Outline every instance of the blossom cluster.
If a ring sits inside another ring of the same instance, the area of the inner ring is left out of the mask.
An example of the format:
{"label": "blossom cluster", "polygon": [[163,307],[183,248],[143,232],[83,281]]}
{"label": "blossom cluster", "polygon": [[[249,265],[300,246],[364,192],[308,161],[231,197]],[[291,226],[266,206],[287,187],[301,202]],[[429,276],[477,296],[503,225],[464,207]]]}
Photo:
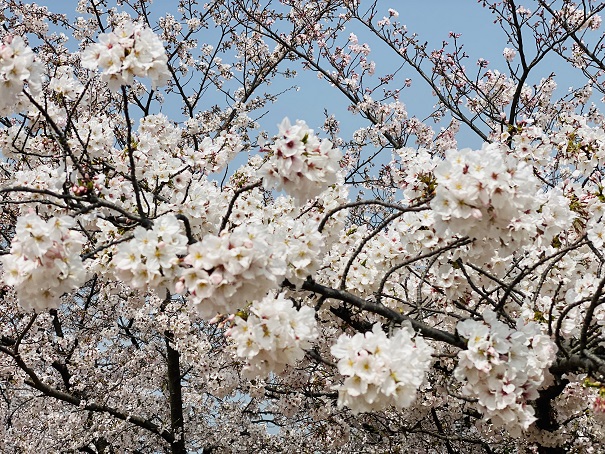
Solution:
{"label": "blossom cluster", "polygon": [[[82,138],[86,145],[86,152],[91,159],[98,159],[110,156],[115,139],[112,130],[112,126],[107,117],[103,115],[99,115],[94,117],[79,119],[76,124],[79,136]],[[69,140],[70,147],[76,151],[79,147],[79,142],[75,137]]]}
{"label": "blossom cluster", "polygon": [[18,218],[14,237],[9,254],[0,257],[4,272],[3,279],[5,284],[15,286],[19,304],[26,309],[42,310],[59,306],[61,296],[85,283],[86,272],[79,254],[86,239],[83,234],[71,229],[77,224],[74,219],[67,216],[53,217],[46,221],[37,215],[31,213]]}
{"label": "blossom cluster", "polygon": [[434,171],[437,186],[435,197],[431,204],[435,217],[435,227],[438,233],[443,233],[448,228],[452,233],[481,239],[500,240],[503,244],[510,245],[514,241],[521,244],[535,229],[535,225],[525,214],[539,208],[536,193],[539,187],[538,180],[534,177],[531,166],[505,155],[499,144],[485,146],[481,151],[465,149],[459,151],[451,150]]}
{"label": "blossom cluster", "polygon": [[200,242],[190,245],[184,261],[190,267],[183,270],[178,288],[182,291],[188,289],[191,301],[203,318],[211,318],[218,313],[233,313],[239,308],[245,306],[246,302],[261,298],[285,276],[285,261],[282,255],[273,250],[271,238],[263,229],[241,225],[230,231],[224,231],[218,235],[207,234]]}
{"label": "blossom cluster", "polygon": [[[154,114],[141,118],[135,139],[136,144],[133,150],[133,157],[137,165],[137,176],[151,184],[160,184],[168,182],[171,175],[178,175],[185,166],[183,158],[178,155],[181,151],[180,142],[182,130],[174,124],[163,114]],[[118,168],[128,172],[129,161],[124,154]]]}
{"label": "blossom cluster", "polygon": [[243,148],[240,139],[237,135],[223,132],[215,138],[206,137],[202,140],[197,151],[196,161],[193,164],[203,168],[207,173],[218,172],[222,170]]}
{"label": "blossom cluster", "polygon": [[35,60],[35,56],[31,48],[27,46],[22,38],[18,36],[9,36],[4,39],[4,43],[0,44],[0,90],[3,94],[0,98],[0,115],[9,115],[19,100],[19,95],[27,82],[29,91],[32,95],[36,95],[41,89],[42,77],[42,71],[41,64]]}
{"label": "blossom cluster", "polygon": [[126,20],[115,27],[113,32],[99,35],[99,42],[89,46],[82,52],[81,63],[84,68],[95,70],[99,67],[103,69],[102,78],[113,91],[117,91],[123,85],[131,85],[135,77],[150,77],[153,87],[161,86],[167,81],[170,75],[167,65],[167,55],[160,39],[155,35],[151,29],[141,24]]}
{"label": "blossom cluster", "polygon": [[[390,164],[390,175],[393,180],[403,191],[403,200],[406,202],[414,201],[420,198],[425,197],[433,192],[434,188],[432,187],[434,184],[432,172],[435,167],[438,163],[434,160],[428,150],[424,148],[415,149],[408,147],[397,149]],[[398,159],[401,161],[399,164]]]}
{"label": "blossom cluster", "polygon": [[578,7],[575,3],[570,3],[568,4],[564,4],[560,10],[555,12],[553,19],[551,19],[551,24],[560,24],[564,27],[573,27],[582,30],[588,28],[595,30],[599,29],[603,19],[597,14],[592,14],[588,16],[583,8]]}
{"label": "blossom cluster", "polygon": [[478,81],[477,87],[481,95],[476,95],[472,98],[468,100],[467,105],[469,109],[475,112],[481,112],[488,105],[493,105],[501,109],[505,106],[511,103],[515,93],[516,87],[515,82],[505,74],[498,71],[489,69],[482,78]]}
{"label": "blossom cluster", "polygon": [[[13,177],[15,184],[41,192],[39,193],[18,193],[14,195],[14,201],[23,200],[35,200],[44,201],[43,191],[60,191],[67,177],[65,169],[58,166],[54,166],[43,164],[31,169],[25,169],[14,172]],[[39,213],[49,214],[57,210],[55,206],[41,204],[38,208]],[[21,211],[22,215],[27,213],[27,207],[22,204]],[[4,141],[0,139],[0,147]],[[7,153],[9,157],[13,156],[9,153]],[[11,140],[8,136],[7,140]]]}
{"label": "blossom cluster", "polygon": [[62,96],[66,99],[73,101],[77,99],[85,88],[82,83],[74,77],[73,68],[69,66],[59,66],[56,71],[55,77],[50,80],[48,88],[54,92]]}
{"label": "blossom cluster", "polygon": [[320,253],[324,244],[324,240],[320,232],[317,231],[317,225],[313,223],[297,224],[299,223],[291,223],[290,228],[283,241],[286,247],[284,252],[286,256],[286,278],[292,283],[298,286],[302,285],[305,279],[317,271],[321,265]]}
{"label": "blossom cluster", "polygon": [[343,384],[335,387],[339,391],[338,407],[347,406],[354,413],[382,410],[392,405],[399,409],[409,407],[415,399],[416,392],[423,382],[425,375],[431,364],[432,347],[426,343],[422,337],[416,336],[412,328],[407,326],[394,330],[391,337],[387,337],[380,324],[375,324],[372,330],[364,334],[358,333],[351,337],[345,334],[341,335],[331,349],[332,355],[339,359],[338,364],[339,373],[346,376]]}
{"label": "blossom cluster", "polygon": [[155,221],[151,229],[146,229],[141,226],[137,226],[134,231],[134,238],[125,244],[120,244],[117,254],[113,257],[112,262],[117,277],[135,288],[144,288],[148,286],[155,289],[166,288],[173,289],[180,272],[180,255],[184,255],[187,251],[187,237],[180,232],[179,222],[174,215],[165,215]]}
{"label": "blossom cluster", "polygon": [[318,195],[329,186],[335,184],[339,167],[340,151],[332,146],[332,142],[326,139],[320,140],[308,126],[305,122],[298,120],[295,125],[291,125],[289,119],[285,118],[279,126],[279,137],[270,148],[272,154],[260,171],[265,188],[277,187],[293,197],[300,204]]}
{"label": "blossom cluster", "polygon": [[525,323],[520,319],[514,329],[497,319],[497,315],[492,310],[486,310],[483,314],[483,321],[467,320],[458,323],[457,330],[462,337],[468,340],[467,349],[458,353],[459,363],[454,372],[455,377],[463,383],[462,392],[466,395],[477,399],[479,410],[491,420],[498,428],[503,426],[514,436],[520,435],[522,429],[526,430],[535,420],[533,407],[527,403],[539,397],[538,391],[545,379],[545,372],[554,360],[557,348],[549,336],[542,334],[539,325],[533,322]]}
{"label": "blossom cluster", "polygon": [[253,302],[246,314],[241,312],[234,318],[234,324],[227,333],[235,343],[237,355],[242,358],[246,358],[247,362],[244,372],[250,377],[267,375],[271,372],[280,373],[288,366],[294,365],[304,357],[304,350],[309,348],[312,341],[319,337],[314,315],[315,311],[310,307],[304,306],[297,310],[290,299],[286,299],[283,293],[276,296],[271,294],[260,300]]}
{"label": "blossom cluster", "polygon": [[511,48],[505,47],[503,51],[503,55],[506,61],[508,62],[512,62],[516,56],[517,53],[516,50]]}

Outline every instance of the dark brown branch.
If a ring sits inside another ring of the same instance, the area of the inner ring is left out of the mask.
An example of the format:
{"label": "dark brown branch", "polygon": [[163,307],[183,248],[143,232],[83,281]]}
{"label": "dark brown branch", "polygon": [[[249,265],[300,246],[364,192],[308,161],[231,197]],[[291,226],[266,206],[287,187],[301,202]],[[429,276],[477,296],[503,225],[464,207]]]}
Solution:
{"label": "dark brown branch", "polygon": [[234,194],[230,202],[226,213],[222,220],[219,230],[219,233],[227,226],[228,220],[233,209],[236,201],[239,196],[243,193],[251,190],[255,188],[260,186],[262,182],[259,181],[235,190]]}
{"label": "dark brown branch", "polygon": [[345,291],[331,288],[318,283],[309,278],[302,284],[302,289],[309,291],[334,299],[348,303],[360,309],[380,315],[396,323],[410,322],[414,330],[425,337],[440,341],[464,349],[466,348],[466,343],[456,335],[430,326],[399,313],[381,304],[368,301]]}
{"label": "dark brown branch", "polygon": [[165,341],[167,353],[166,357],[167,363],[167,379],[169,395],[171,426],[172,432],[174,439],[171,444],[172,454],[187,454],[185,449],[183,403],[182,396],[182,390],[180,368],[180,353],[171,346],[171,342],[174,342],[174,334],[166,330],[165,335]]}

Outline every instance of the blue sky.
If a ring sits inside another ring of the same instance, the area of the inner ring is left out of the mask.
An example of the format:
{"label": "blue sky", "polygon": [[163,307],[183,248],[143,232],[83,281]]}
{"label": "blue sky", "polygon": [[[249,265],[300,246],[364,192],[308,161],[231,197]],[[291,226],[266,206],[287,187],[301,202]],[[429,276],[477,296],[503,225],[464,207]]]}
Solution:
{"label": "blue sky", "polygon": [[[428,49],[440,48],[443,40],[451,42],[449,31],[462,34],[458,42],[464,43],[464,49],[470,58],[465,62],[470,74],[474,74],[477,69],[476,63],[479,58],[489,60],[489,69],[497,69],[504,73],[508,72],[502,50],[510,45],[504,32],[494,21],[495,17],[490,11],[473,0],[380,1],[380,13],[387,15],[388,8],[395,8],[400,14],[398,20],[407,25],[408,30],[418,34],[420,41],[429,41]],[[355,128],[367,125],[358,117],[352,117],[347,111],[347,100],[337,90],[320,80],[313,73],[302,71],[294,81],[301,89],[297,92],[291,91],[283,95],[263,120],[263,126],[269,130],[285,116],[303,119],[317,129],[323,122],[323,113],[326,108],[341,121],[342,134],[345,139],[349,138]],[[401,98],[411,116],[423,118],[431,112],[436,100],[427,84],[409,68],[398,74],[401,79],[409,77],[414,81],[411,87],[402,91]],[[528,83],[533,84],[555,71],[558,85],[557,94],[562,97],[571,85],[577,87],[585,80],[578,70],[574,70],[557,56],[545,60],[534,69]],[[372,52],[368,58],[376,62],[377,74],[383,73],[388,66],[398,62],[397,56],[390,50],[369,41]],[[459,147],[481,147],[481,139],[463,127],[459,136]],[[361,28],[353,25],[342,33],[346,36],[351,32],[358,34],[361,43],[365,37]],[[534,45],[528,33],[526,42],[530,56]],[[528,0],[525,5],[530,8],[536,3]],[[437,132],[440,127],[432,125]]]}

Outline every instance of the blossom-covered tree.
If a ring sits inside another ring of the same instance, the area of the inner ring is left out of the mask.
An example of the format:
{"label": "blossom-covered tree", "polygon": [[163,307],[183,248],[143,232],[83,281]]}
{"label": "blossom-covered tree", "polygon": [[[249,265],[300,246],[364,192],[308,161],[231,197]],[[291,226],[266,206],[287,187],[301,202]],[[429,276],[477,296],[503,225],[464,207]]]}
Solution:
{"label": "blossom-covered tree", "polygon": [[[3,27],[0,33],[0,234],[0,451],[8,453],[365,452],[599,452],[605,440],[605,252],[605,118],[600,110],[605,92],[605,49],[600,14],[605,4],[592,0],[481,1],[503,33],[501,60],[471,62],[459,34],[450,33],[439,48],[431,49],[386,1],[356,0],[215,0],[204,4],[182,0],[168,13],[157,12],[151,0],[115,1],[79,0],[75,14],[55,13],[51,7],[0,0]],[[350,107],[351,118],[308,118],[297,108],[274,129],[265,130],[262,118],[300,71],[315,75]],[[432,113],[422,120],[406,110],[407,91],[424,86],[434,93]],[[561,96],[551,64],[568,67],[578,83]],[[340,131],[344,121],[360,126],[353,132]],[[478,149],[463,148],[471,138],[484,144]]]}

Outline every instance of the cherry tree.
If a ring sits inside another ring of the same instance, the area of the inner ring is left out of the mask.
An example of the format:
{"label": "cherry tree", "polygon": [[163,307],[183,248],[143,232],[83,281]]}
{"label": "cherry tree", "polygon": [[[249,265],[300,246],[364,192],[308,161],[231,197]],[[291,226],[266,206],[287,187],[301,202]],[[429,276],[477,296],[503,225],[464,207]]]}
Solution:
{"label": "cherry tree", "polygon": [[[204,4],[183,0],[166,14],[149,1],[75,1],[76,14],[54,12],[51,7],[0,0],[3,28],[0,34],[0,210],[1,222],[0,269],[0,450],[7,453],[366,452],[529,453],[600,452],[605,436],[605,327],[604,214],[605,119],[600,110],[605,94],[604,35],[600,28],[603,3],[591,0],[480,1],[476,8],[489,10],[503,38],[497,61],[470,60],[460,33],[447,32],[441,46],[432,48],[389,2],[358,0],[215,0]],[[311,74],[351,111],[348,117],[305,118],[298,108],[271,130],[262,119],[280,96]],[[430,114],[420,118],[407,110],[404,99],[419,86],[429,90]],[[568,68],[575,86],[562,94],[553,67]],[[471,139],[484,145],[465,149]]]}

